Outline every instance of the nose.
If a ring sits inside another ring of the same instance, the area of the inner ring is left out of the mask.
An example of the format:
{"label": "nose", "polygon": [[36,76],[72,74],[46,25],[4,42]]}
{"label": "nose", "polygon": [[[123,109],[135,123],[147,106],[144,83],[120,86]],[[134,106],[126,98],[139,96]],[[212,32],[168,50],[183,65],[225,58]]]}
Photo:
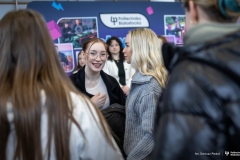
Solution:
{"label": "nose", "polygon": [[98,52],[96,59],[94,60],[101,61],[100,54]]}
{"label": "nose", "polygon": [[123,50],[124,56],[126,52],[126,46]]}
{"label": "nose", "polygon": [[124,54],[126,51],[126,47],[124,47],[123,52]]}

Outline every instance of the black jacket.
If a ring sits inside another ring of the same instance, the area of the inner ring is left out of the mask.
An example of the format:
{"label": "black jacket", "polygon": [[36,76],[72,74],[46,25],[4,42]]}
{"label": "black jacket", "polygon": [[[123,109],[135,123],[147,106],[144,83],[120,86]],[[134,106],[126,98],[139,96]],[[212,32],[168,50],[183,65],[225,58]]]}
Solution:
{"label": "black jacket", "polygon": [[[120,104],[121,105],[125,106],[125,98],[124,94],[117,81],[115,78],[109,75],[102,71],[101,70],[100,74],[106,86],[110,101],[110,105],[116,103]],[[95,95],[90,94],[86,91],[85,84],[85,66],[78,71],[78,72],[71,75],[70,78],[78,90],[79,88],[79,90],[90,98],[91,98]]]}
{"label": "black jacket", "polygon": [[[110,101],[110,107],[106,108],[102,112],[107,122],[114,134],[114,138],[120,149],[124,157],[126,155],[125,154],[123,150],[123,144],[125,128],[125,100],[126,102],[125,96],[116,79],[102,71],[101,70],[100,74],[106,86]],[[85,83],[85,66],[84,66],[76,73],[71,75],[70,78],[75,86],[83,93],[89,97],[90,98],[94,96],[86,92]],[[122,106],[121,110],[120,108],[114,106],[118,106],[117,104],[123,105]]]}
{"label": "black jacket", "polygon": [[[72,34],[72,30],[69,26],[68,28],[63,27],[62,30],[62,41],[67,42],[65,41],[70,41]],[[71,34],[67,33],[70,32],[71,32]]]}
{"label": "black jacket", "polygon": [[[234,158],[231,155],[232,151],[239,152],[240,157],[240,66],[240,31],[223,37],[203,43],[192,45],[187,48],[175,48],[166,43],[163,47],[163,52],[164,62],[169,72],[170,76],[166,89],[163,93],[157,109],[155,120],[155,146],[153,155],[153,159],[170,160],[180,160],[223,159]],[[227,157],[225,151],[230,154]]]}

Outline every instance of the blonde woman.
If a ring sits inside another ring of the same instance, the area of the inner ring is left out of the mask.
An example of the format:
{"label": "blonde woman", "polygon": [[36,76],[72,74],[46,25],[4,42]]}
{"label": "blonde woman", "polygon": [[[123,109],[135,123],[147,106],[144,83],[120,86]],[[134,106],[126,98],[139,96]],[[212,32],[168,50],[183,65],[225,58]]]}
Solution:
{"label": "blonde woman", "polygon": [[124,143],[124,150],[127,156],[127,159],[150,159],[150,155],[152,151],[154,146],[153,133],[153,127],[154,117],[155,111],[159,96],[161,95],[162,89],[165,86],[167,75],[166,71],[163,65],[163,62],[160,50],[160,45],[159,40],[156,34],[152,30],[145,28],[140,29],[136,29],[129,32],[126,38],[126,46],[123,51],[126,59],[129,64],[130,62],[132,66],[136,71],[136,72],[132,79],[131,88],[129,94],[127,98],[126,107],[126,125]]}

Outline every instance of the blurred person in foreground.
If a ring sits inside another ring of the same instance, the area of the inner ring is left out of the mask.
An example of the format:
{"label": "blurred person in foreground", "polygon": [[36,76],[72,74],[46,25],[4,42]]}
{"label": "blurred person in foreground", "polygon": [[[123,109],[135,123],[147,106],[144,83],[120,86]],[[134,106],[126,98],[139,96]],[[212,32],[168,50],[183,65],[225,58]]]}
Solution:
{"label": "blurred person in foreground", "polygon": [[185,46],[182,48],[175,48],[166,43],[163,47],[164,62],[170,74],[170,78],[159,104],[156,117],[155,130],[155,145],[153,159],[171,160],[182,159],[194,160],[197,159],[229,159],[225,155],[225,151],[240,151],[240,141],[239,137],[240,133],[240,76],[240,26],[236,22],[240,12],[239,0],[183,0],[186,16],[187,33],[185,34],[184,41]]}
{"label": "blurred person in foreground", "polygon": [[60,64],[56,50],[47,28],[46,23],[40,14],[34,11],[28,10],[20,10],[7,13],[1,20],[0,25],[0,129],[0,159],[5,159],[10,160],[14,159],[35,160],[49,159],[51,160],[102,159],[122,159],[121,153],[113,141],[105,121],[99,110],[94,107],[90,100],[77,91],[65,73]]}

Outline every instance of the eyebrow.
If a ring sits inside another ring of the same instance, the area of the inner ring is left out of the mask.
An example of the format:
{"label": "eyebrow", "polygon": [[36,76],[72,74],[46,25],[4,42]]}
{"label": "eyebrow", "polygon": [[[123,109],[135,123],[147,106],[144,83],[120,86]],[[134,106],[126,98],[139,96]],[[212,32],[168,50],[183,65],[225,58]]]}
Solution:
{"label": "eyebrow", "polygon": [[[92,51],[97,52],[96,50],[91,50],[88,52]],[[99,51],[102,52],[107,52],[105,51]]]}

